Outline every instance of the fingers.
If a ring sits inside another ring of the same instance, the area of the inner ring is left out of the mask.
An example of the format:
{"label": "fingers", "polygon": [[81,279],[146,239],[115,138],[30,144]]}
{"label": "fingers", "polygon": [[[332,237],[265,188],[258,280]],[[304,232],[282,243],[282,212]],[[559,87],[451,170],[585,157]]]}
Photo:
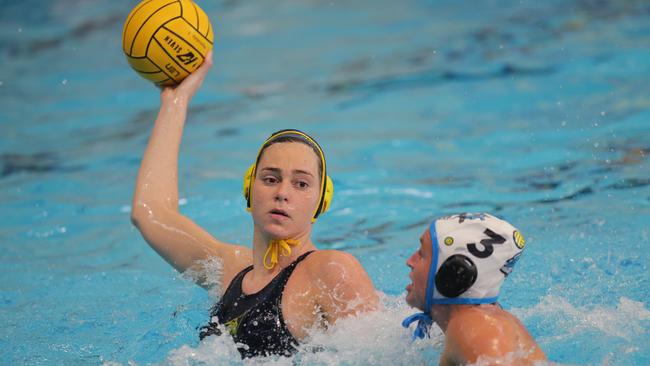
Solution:
{"label": "fingers", "polygon": [[202,65],[183,80],[176,89],[185,93],[191,98],[194,94],[201,86],[207,74],[212,66],[212,50],[206,56]]}
{"label": "fingers", "polygon": [[205,78],[205,77],[212,66],[212,51],[213,50],[209,51],[200,67],[187,77],[189,78],[191,77],[195,79],[198,79],[200,84]]}
{"label": "fingers", "polygon": [[212,67],[213,61],[213,50],[210,50],[206,55],[206,56],[203,63],[199,68],[200,69],[205,67],[205,68],[209,69]]}
{"label": "fingers", "polygon": [[212,51],[209,51],[205,58],[203,63],[200,65],[198,69],[197,69],[188,76],[187,79],[198,79],[202,81],[204,79],[212,65]]}
{"label": "fingers", "polygon": [[159,87],[161,90],[161,97],[163,101],[170,98],[175,99],[179,97],[189,102],[197,91],[201,86],[207,74],[212,66],[212,50],[207,53],[203,63],[193,72],[184,79],[179,85]]}

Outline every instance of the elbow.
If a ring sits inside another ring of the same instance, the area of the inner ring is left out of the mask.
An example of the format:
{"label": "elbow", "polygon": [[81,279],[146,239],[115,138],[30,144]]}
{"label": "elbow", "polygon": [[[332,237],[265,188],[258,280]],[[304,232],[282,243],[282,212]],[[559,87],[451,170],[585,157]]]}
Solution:
{"label": "elbow", "polygon": [[162,205],[155,204],[155,205],[146,204],[139,202],[132,205],[130,218],[133,225],[145,236],[145,232],[149,231],[153,228],[159,227],[160,223],[169,223],[174,221],[175,219],[176,212]]}
{"label": "elbow", "polygon": [[131,208],[131,213],[130,218],[131,222],[134,226],[140,230],[142,230],[142,226],[152,219],[154,215],[153,209],[147,205],[140,202],[134,202]]}
{"label": "elbow", "polygon": [[155,216],[153,211],[141,206],[137,207],[134,205],[131,212],[130,219],[132,224],[140,233],[145,240],[149,241],[148,239],[151,235],[157,231],[158,225],[155,225]]}
{"label": "elbow", "polygon": [[130,220],[131,220],[132,225],[139,229],[144,218],[143,216],[144,214],[142,209],[139,209],[134,205],[131,210]]}
{"label": "elbow", "polygon": [[130,217],[131,223],[133,226],[139,229],[140,227],[140,219],[137,215],[132,212]]}

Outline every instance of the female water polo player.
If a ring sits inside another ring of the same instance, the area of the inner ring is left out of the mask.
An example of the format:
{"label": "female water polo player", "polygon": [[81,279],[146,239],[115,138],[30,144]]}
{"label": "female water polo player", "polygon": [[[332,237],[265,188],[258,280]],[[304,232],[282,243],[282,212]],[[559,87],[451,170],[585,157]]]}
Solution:
{"label": "female water polo player", "polygon": [[[249,357],[274,354],[291,355],[298,343],[306,339],[309,329],[326,327],[339,319],[378,307],[378,297],[368,275],[352,255],[337,250],[317,250],[311,240],[312,223],[329,207],[333,190],[332,183],[327,175],[325,157],[317,142],[306,134],[296,130],[286,130],[275,133],[263,144],[244,179],[244,194],[254,222],[252,248],[221,242],[178,211],[177,165],[179,148],[189,102],[202,83],[212,63],[210,53],[204,64],[175,88],[165,87],[161,93],[161,106],[139,170],[132,207],[132,221],[152,248],[181,273],[187,270],[201,271],[200,261],[216,256],[223,264],[222,282],[226,290],[212,310],[209,323],[201,329],[201,338],[220,333],[223,328],[233,336],[243,357]],[[196,278],[197,283],[203,284],[203,278]]]}
{"label": "female water polo player", "polygon": [[535,361],[545,360],[545,355],[520,321],[497,304],[500,288],[506,276],[511,273],[525,246],[524,238],[512,225],[489,214],[480,213],[448,216],[434,221],[420,238],[420,246],[405,264],[412,269],[409,276],[413,282],[407,286],[406,302],[410,305],[424,311],[404,319],[403,326],[407,327],[414,322],[418,322],[413,338],[427,336],[432,322],[437,323],[445,334],[445,344],[439,365],[464,365],[468,364],[503,365],[532,365]]}

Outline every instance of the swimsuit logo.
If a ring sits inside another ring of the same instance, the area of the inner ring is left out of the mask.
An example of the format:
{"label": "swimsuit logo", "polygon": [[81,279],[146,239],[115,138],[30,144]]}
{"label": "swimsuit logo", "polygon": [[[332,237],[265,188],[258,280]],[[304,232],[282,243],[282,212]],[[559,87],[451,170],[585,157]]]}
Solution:
{"label": "swimsuit logo", "polygon": [[224,323],[225,326],[231,336],[235,336],[237,334],[240,321],[242,317],[243,316],[239,316],[239,317],[234,318],[229,321]]}
{"label": "swimsuit logo", "polygon": [[444,244],[448,246],[451,246],[454,242],[454,241],[453,237],[446,237],[444,240]]}
{"label": "swimsuit logo", "polygon": [[525,245],[525,240],[522,234],[517,230],[515,230],[513,234],[513,239],[516,245],[519,249],[523,249]]}

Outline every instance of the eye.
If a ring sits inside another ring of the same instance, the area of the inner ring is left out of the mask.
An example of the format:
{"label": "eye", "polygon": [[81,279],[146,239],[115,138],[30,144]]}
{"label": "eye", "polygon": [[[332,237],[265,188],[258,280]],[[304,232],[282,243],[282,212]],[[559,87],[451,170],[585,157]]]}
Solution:
{"label": "eye", "polygon": [[265,184],[274,184],[278,182],[279,181],[276,177],[272,176],[266,176],[262,178],[262,179]]}
{"label": "eye", "polygon": [[305,189],[309,187],[309,183],[305,181],[298,181],[297,180],[296,185],[299,189]]}

